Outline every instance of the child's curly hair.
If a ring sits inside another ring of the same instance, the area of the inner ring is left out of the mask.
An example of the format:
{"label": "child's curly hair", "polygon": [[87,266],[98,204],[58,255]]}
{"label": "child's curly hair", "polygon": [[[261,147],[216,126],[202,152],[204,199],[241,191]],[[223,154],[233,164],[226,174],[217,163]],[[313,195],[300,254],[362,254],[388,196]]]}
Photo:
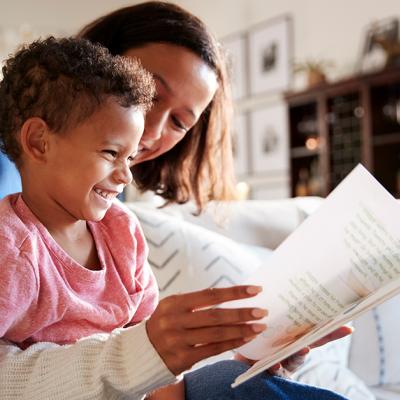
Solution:
{"label": "child's curly hair", "polygon": [[42,40],[38,40],[24,47],[6,61],[2,69],[4,78],[0,83],[0,148],[15,164],[20,165],[21,149],[18,138],[18,133],[26,119],[33,117],[41,117],[52,131],[60,133],[75,126],[89,117],[109,98],[116,100],[123,107],[137,106],[145,111],[150,107],[155,91],[154,82],[151,75],[143,69],[138,61],[118,56],[112,56],[108,50],[85,39],[67,38],[58,39],[51,37]]}

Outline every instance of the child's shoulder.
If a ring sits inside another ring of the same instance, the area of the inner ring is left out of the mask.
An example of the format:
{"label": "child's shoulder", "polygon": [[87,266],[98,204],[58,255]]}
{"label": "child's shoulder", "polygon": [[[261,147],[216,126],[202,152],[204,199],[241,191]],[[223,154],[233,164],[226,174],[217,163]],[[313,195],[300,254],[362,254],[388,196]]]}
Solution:
{"label": "child's shoulder", "polygon": [[107,212],[103,220],[103,221],[116,223],[119,220],[136,224],[139,224],[137,217],[134,214],[124,203],[116,199],[113,204]]}
{"label": "child's shoulder", "polygon": [[97,229],[100,229],[102,234],[104,234],[114,242],[119,240],[124,242],[127,248],[129,245],[136,246],[139,242],[145,247],[145,242],[144,235],[140,226],[140,224],[136,216],[121,202],[117,199],[107,212],[104,218],[98,223],[92,225],[95,233]]}
{"label": "child's shoulder", "polygon": [[108,230],[119,231],[117,230],[123,231],[128,228],[130,232],[140,230],[140,225],[138,219],[134,214],[125,204],[118,200],[116,200],[107,212],[101,223]]}
{"label": "child's shoulder", "polygon": [[18,255],[26,243],[32,237],[32,233],[24,221],[22,217],[18,212],[18,205],[21,196],[18,192],[17,194],[10,195],[0,200],[0,252],[3,256],[7,254],[10,255],[14,253]]}

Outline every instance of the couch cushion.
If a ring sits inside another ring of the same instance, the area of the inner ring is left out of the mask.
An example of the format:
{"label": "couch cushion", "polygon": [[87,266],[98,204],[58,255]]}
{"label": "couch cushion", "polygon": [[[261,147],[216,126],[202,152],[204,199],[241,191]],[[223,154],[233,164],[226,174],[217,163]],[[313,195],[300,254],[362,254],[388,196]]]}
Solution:
{"label": "couch cushion", "polygon": [[164,211],[142,204],[127,203],[128,207],[134,212],[139,219],[149,246],[149,261],[156,276],[159,285],[161,298],[174,293],[193,291],[209,287],[220,287],[238,284],[244,281],[250,274],[267,261],[271,251],[265,248],[243,244],[228,238],[222,235],[186,221],[175,215],[168,215]]}
{"label": "couch cushion", "polygon": [[363,315],[354,322],[355,331],[353,335],[349,363],[351,367],[367,384],[372,386],[395,385],[400,386],[400,321],[399,317],[400,301],[400,296],[396,296],[379,306]]}
{"label": "couch cushion", "polygon": [[345,396],[352,400],[373,400],[376,398],[362,380],[348,368],[347,362],[351,340],[351,337],[348,337],[329,343],[323,346],[312,350],[306,359],[305,363],[292,377],[304,383],[329,389]]}
{"label": "couch cushion", "polygon": [[171,205],[164,208],[164,212],[181,217],[188,221],[228,237],[239,242],[274,249],[312,212],[321,204],[322,199],[314,196],[309,198],[302,198],[278,200],[260,201],[253,200],[230,202],[211,202],[200,216],[192,215],[196,210],[193,204],[177,205]]}

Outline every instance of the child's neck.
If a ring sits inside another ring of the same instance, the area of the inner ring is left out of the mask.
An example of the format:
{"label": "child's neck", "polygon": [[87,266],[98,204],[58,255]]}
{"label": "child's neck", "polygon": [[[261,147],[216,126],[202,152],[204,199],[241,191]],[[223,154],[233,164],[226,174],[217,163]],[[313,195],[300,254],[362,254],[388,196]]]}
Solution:
{"label": "child's neck", "polygon": [[62,235],[68,237],[72,240],[76,240],[80,236],[85,235],[87,228],[87,223],[83,220],[78,220],[70,214],[54,201],[50,201],[41,194],[33,192],[33,193],[28,190],[23,189],[22,193],[22,197],[24,201],[30,209],[51,234]]}
{"label": "child's neck", "polygon": [[86,268],[95,270],[100,268],[100,265],[94,240],[85,220],[77,220],[67,213],[60,211],[59,205],[43,201],[37,194],[33,195],[28,192],[23,190],[22,195],[24,201],[30,209],[45,227],[56,242],[69,256],[82,266]]}

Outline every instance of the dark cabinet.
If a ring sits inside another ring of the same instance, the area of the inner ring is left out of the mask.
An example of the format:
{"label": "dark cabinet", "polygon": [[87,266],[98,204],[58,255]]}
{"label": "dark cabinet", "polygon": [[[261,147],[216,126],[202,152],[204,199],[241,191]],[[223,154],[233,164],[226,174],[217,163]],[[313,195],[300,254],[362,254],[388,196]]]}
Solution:
{"label": "dark cabinet", "polygon": [[400,68],[393,68],[376,73],[355,77],[331,84],[326,84],[301,92],[286,94],[285,98],[288,106],[290,155],[291,192],[293,196],[312,195],[326,196],[351,170],[359,162],[363,163],[388,190],[396,197],[400,197]]}

